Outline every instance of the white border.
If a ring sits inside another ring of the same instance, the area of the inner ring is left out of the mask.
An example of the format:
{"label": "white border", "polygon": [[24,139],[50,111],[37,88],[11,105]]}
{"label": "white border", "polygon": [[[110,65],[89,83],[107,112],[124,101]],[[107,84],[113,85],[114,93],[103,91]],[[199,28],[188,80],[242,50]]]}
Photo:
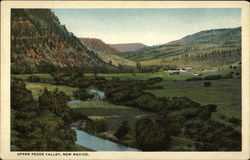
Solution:
{"label": "white border", "polygon": [[[250,54],[249,45],[250,44],[249,37],[249,18],[249,3],[242,1],[221,1],[223,2],[215,1],[188,1],[190,2],[182,1],[137,1],[81,1],[83,2],[75,1],[3,1],[1,4],[1,75],[1,158],[6,159],[73,159],[104,159],[108,160],[115,159],[145,159],[149,160],[154,159],[170,159],[174,160],[179,159],[190,159],[194,160],[199,159],[215,159],[217,160],[222,159],[241,160],[249,158],[249,129],[250,131],[249,122],[250,122],[249,109],[250,90],[249,85],[249,71]],[[10,77],[10,8],[241,8],[242,12],[242,49],[243,53],[242,58],[242,117],[243,120],[242,127],[243,140],[242,138],[242,152],[82,152],[90,155],[85,157],[81,156],[63,157],[51,156],[17,156],[17,152],[10,152]]]}

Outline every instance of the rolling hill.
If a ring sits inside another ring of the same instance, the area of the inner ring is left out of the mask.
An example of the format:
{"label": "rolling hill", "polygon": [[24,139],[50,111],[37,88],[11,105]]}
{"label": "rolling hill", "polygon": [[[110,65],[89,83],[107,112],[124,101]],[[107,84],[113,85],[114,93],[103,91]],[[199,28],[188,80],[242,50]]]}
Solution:
{"label": "rolling hill", "polygon": [[229,65],[240,61],[241,57],[241,28],[224,29],[220,29],[203,31],[185,37],[179,40],[170,42],[157,47],[150,47],[133,52],[125,53],[119,53],[119,56],[132,60],[137,61],[141,61],[142,65],[159,64],[168,64],[180,66],[185,66],[190,65],[195,66],[200,68],[205,67],[217,67],[225,65]]}
{"label": "rolling hill", "polygon": [[47,9],[12,9],[11,12],[11,65],[12,73],[30,73],[35,72],[41,68],[40,66],[47,66],[52,65],[58,67],[69,67],[76,66],[86,68],[110,68],[111,66],[106,63],[99,58],[97,54],[90,50],[84,45],[81,42],[74,34],[69,32],[64,25],[61,25],[59,20],[51,10]]}
{"label": "rolling hill", "polygon": [[92,38],[80,38],[81,42],[85,45],[91,50],[94,50],[102,60],[115,66],[119,66],[120,64],[125,65],[136,66],[136,62],[127,59],[116,55],[119,51],[118,50],[113,48],[101,40],[100,39]]}
{"label": "rolling hill", "polygon": [[93,50],[97,52],[104,52],[113,53],[120,52],[117,49],[113,48],[107,44],[102,41],[102,40],[94,38],[79,38],[83,44],[87,46],[88,48]]}
{"label": "rolling hill", "polygon": [[144,48],[148,47],[147,46],[141,43],[131,43],[127,44],[109,44],[110,46],[121,52],[129,52],[138,50]]}

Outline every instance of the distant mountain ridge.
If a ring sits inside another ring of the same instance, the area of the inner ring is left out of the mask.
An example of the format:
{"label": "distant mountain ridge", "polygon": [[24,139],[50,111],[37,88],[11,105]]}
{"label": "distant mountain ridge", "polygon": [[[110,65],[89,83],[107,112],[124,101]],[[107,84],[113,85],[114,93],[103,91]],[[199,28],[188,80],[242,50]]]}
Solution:
{"label": "distant mountain ridge", "polygon": [[129,43],[127,44],[109,44],[110,46],[116,49],[121,52],[129,52],[138,50],[144,48],[148,47],[147,45],[140,43]]}
{"label": "distant mountain ridge", "polygon": [[113,48],[109,45],[104,42],[100,39],[94,38],[79,38],[83,44],[85,44],[88,48],[98,52],[102,52],[113,53],[120,52],[117,49]]}
{"label": "distant mountain ridge", "polygon": [[130,65],[135,66],[136,64],[136,62],[132,61],[116,55],[116,53],[121,52],[113,48],[104,42],[100,39],[94,38],[80,38],[81,42],[85,45],[90,49],[95,51],[101,59],[107,63],[111,64],[115,66],[119,66],[121,64],[126,65]]}
{"label": "distant mountain ridge", "polygon": [[153,46],[149,47],[136,51],[125,53],[118,53],[117,55],[130,60],[137,61],[141,61],[143,65],[160,64],[167,65],[188,66],[192,65],[200,68],[205,67],[218,67],[224,65],[228,65],[241,62],[241,27],[237,28],[221,29],[215,29],[202,31],[191,35],[186,36],[178,40],[174,41],[158,46]]}
{"label": "distant mountain ridge", "polygon": [[216,29],[201,31],[191,35],[188,35],[179,40],[173,41],[165,44],[168,45],[184,42],[182,43],[189,42],[197,42],[197,43],[201,42],[205,43],[206,42],[211,42],[215,43],[216,42],[219,46],[219,44],[222,45],[222,43],[227,43],[227,41],[223,41],[223,39],[230,40],[232,40],[239,41],[239,40],[241,37],[240,33],[241,29],[241,27],[236,27],[238,28],[219,29]]}
{"label": "distant mountain ridge", "polygon": [[100,59],[97,54],[90,50],[84,45],[80,41],[74,34],[69,32],[64,25],[61,25],[59,19],[55,15],[50,9],[12,9],[11,12],[11,65],[12,73],[21,73],[36,72],[42,65],[45,69],[49,67],[45,67],[51,65],[59,67],[68,67],[75,66],[89,68],[96,68],[94,67],[105,68],[110,66]]}
{"label": "distant mountain ridge", "polygon": [[235,47],[241,47],[241,27],[231,29],[226,29],[208,30],[199,32],[192,35],[189,35],[179,40],[174,41],[161,45],[158,47],[149,47],[144,49],[137,52],[132,52],[124,54],[120,54],[122,57],[127,58],[133,60],[139,60],[139,61],[155,59],[184,54],[188,54],[190,52],[203,50],[210,49],[214,49],[223,48],[228,47],[226,48]]}

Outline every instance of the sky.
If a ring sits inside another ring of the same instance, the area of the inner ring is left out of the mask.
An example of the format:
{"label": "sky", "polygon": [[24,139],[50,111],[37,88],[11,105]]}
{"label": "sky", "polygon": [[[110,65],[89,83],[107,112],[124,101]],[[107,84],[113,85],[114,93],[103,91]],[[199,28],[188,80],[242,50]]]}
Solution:
{"label": "sky", "polygon": [[241,9],[237,8],[182,8],[171,9],[169,8],[157,8],[143,9],[141,8],[135,9],[88,8],[90,9],[51,9],[59,19],[62,25],[63,23],[69,31],[74,33],[77,37],[92,38],[98,38],[109,44],[128,43],[142,43],[148,45],[154,45],[163,44],[175,40],[177,40],[183,37],[203,30],[225,28],[233,28],[241,26]]}

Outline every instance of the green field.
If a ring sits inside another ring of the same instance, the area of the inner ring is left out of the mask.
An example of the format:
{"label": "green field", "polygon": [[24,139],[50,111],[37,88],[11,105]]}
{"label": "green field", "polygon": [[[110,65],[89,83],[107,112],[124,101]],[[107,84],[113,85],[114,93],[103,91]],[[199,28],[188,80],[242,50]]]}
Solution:
{"label": "green field", "polygon": [[[181,97],[185,96],[203,105],[210,104],[214,104],[218,105],[218,109],[219,113],[225,114],[227,116],[234,116],[240,118],[241,116],[241,80],[239,79],[216,80],[212,80],[212,87],[203,87],[205,81],[185,81],[186,78],[194,77],[192,73],[188,73],[177,75],[171,75],[164,73],[158,73],[137,73],[134,75],[130,73],[120,74],[98,74],[98,76],[102,76],[106,78],[118,77],[121,79],[126,79],[145,80],[149,78],[158,77],[162,77],[164,80],[156,85],[162,85],[165,89],[157,90],[150,90],[148,91],[160,97],[162,96],[171,97]],[[66,86],[57,86],[49,84],[43,83],[36,83],[26,82],[27,88],[32,90],[34,97],[37,99],[42,92],[43,88],[46,86],[48,90],[52,90],[56,88],[64,92],[73,99],[73,93],[77,88]],[[106,102],[87,102],[89,101],[83,103],[70,105],[71,108],[103,108],[116,109],[118,105],[114,105]],[[216,72],[207,72],[202,74],[202,77],[209,75],[218,74],[225,74],[230,71],[218,71]],[[35,74],[42,79],[53,79],[49,74]],[[15,77],[21,78],[25,80],[31,75],[27,74],[20,74],[18,75],[12,75]],[[118,106],[118,108],[129,108],[124,106]],[[88,76],[92,76],[94,74],[85,74]]]}
{"label": "green field", "polygon": [[152,118],[156,117],[156,114],[149,112],[142,111],[138,109],[134,108],[130,108],[124,109],[125,108],[110,109],[92,108],[76,108],[78,109],[74,109],[74,111],[81,113],[88,116],[89,118],[94,119],[101,119],[106,121],[108,128],[111,132],[115,132],[118,128],[121,125],[122,121],[128,121],[131,128],[134,128],[135,124],[136,121],[141,117],[148,117]]}
{"label": "green field", "polygon": [[80,108],[84,109],[88,108],[101,109],[130,109],[131,107],[124,106],[120,105],[115,105],[107,102],[101,101],[85,101],[80,103],[74,104],[69,104],[69,107],[73,109]]}
{"label": "green field", "polygon": [[[184,81],[188,78],[194,77],[193,73],[189,73],[177,75],[170,75],[162,72],[160,73],[137,73],[134,75],[130,73],[122,74],[98,74],[98,76],[102,76],[108,79],[115,77],[125,80],[126,79],[145,80],[149,78],[158,77],[162,77],[164,80],[156,84],[164,87],[163,89],[157,90],[146,90],[149,92],[159,97],[165,96],[168,97],[187,97],[202,105],[211,104],[216,104],[218,107],[218,111],[213,116],[218,120],[240,131],[240,126],[234,125],[226,121],[221,119],[221,115],[225,115],[227,117],[231,117],[233,116],[241,119],[241,79],[236,78],[223,80],[211,80],[213,86],[209,87],[204,87],[204,81]],[[127,120],[131,128],[134,128],[136,121],[143,117],[148,117],[153,119],[157,118],[157,114],[151,112],[147,112],[134,108],[121,105],[117,105],[102,101],[85,101],[77,104],[70,104],[69,107],[75,111],[87,116],[93,120],[104,120],[107,124],[109,131],[114,133],[116,131],[123,121]],[[57,88],[61,91],[65,92],[73,101],[73,92],[77,90],[77,88],[61,85],[57,86],[45,83],[32,83],[26,81],[27,88],[31,90],[36,100],[41,94],[44,87],[50,90]],[[170,150],[174,151],[177,150],[195,150],[194,146],[195,142],[184,137],[173,137],[171,144]],[[218,74],[224,75],[230,72],[229,70],[223,71],[202,73],[202,77],[209,75]],[[48,74],[35,74],[42,79],[48,79],[52,80],[52,77]],[[26,74],[14,75],[14,77],[23,78],[21,79],[27,80],[30,75]],[[84,74],[88,76],[93,76],[93,74]],[[200,71],[195,71],[199,73]]]}
{"label": "green field", "polygon": [[[36,76],[40,77],[41,80],[53,80],[53,77],[49,74],[32,74],[32,75],[36,75]],[[20,78],[24,80],[27,80],[29,76],[31,76],[31,74],[14,74],[16,75],[11,75],[16,78]]]}
{"label": "green field", "polygon": [[241,115],[241,83],[239,79],[230,79],[226,80],[215,80],[211,81],[213,86],[209,87],[204,87],[203,85],[204,81],[174,81],[164,82],[160,83],[164,86],[164,89],[158,90],[152,90],[148,92],[150,92],[157,96],[176,97],[187,97],[203,105],[210,104],[214,104],[218,105],[218,110],[219,112],[228,116],[234,116],[240,119]]}
{"label": "green field", "polygon": [[71,96],[69,97],[73,98],[73,92],[77,90],[77,88],[75,88],[67,86],[57,86],[45,83],[36,83],[26,82],[26,87],[31,90],[33,95],[35,99],[39,99],[37,98],[42,94],[43,90],[45,87],[49,90],[55,90],[53,89],[57,88],[60,90],[58,91],[62,91],[66,93],[66,95]]}
{"label": "green field", "polygon": [[[230,72],[229,71],[229,70],[216,71],[212,72],[203,72],[200,70],[195,70],[191,72],[182,73],[184,74],[175,75],[171,75],[167,73],[163,72],[147,73],[137,73],[133,74],[131,73],[127,73],[109,74],[103,74],[99,73],[98,76],[100,76],[104,77],[108,79],[111,79],[112,77],[119,78],[123,80],[129,79],[140,80],[146,80],[150,78],[159,77],[163,78],[163,80],[185,80],[188,78],[194,77],[194,73],[200,74],[201,73],[203,78],[204,77],[210,75],[214,75],[219,74],[224,75]],[[94,74],[84,74],[87,76],[94,76]]]}

